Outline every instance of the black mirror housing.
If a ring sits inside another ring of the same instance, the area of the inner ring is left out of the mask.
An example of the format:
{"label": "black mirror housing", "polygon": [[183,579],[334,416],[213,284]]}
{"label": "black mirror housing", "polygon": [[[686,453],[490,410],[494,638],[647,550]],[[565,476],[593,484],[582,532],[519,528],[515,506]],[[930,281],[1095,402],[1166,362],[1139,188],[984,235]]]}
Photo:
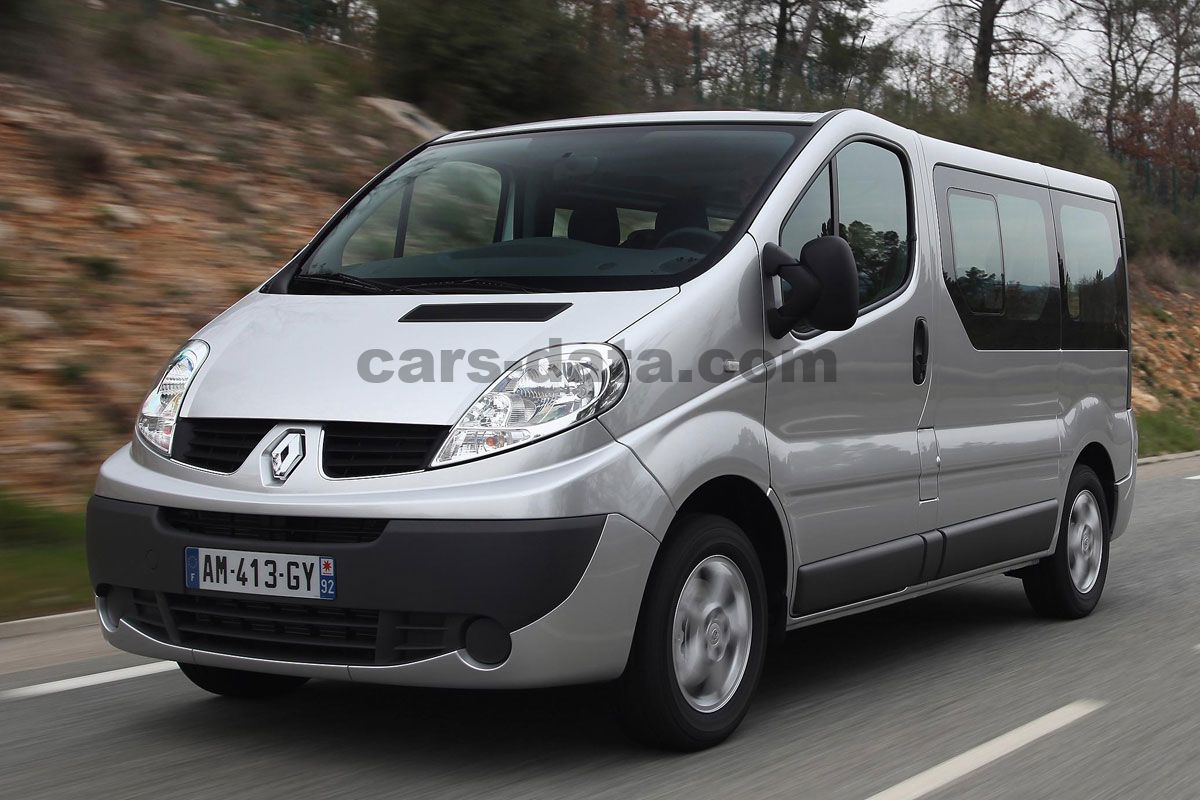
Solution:
{"label": "black mirror housing", "polygon": [[858,280],[857,267],[850,245],[838,236],[822,236],[807,242],[797,260],[777,245],[769,243],[763,247],[762,260],[764,272],[769,276],[778,275],[792,285],[792,296],[780,308],[768,310],[768,323],[772,337],[781,338],[803,319],[819,330],[846,330],[854,326],[858,313]]}

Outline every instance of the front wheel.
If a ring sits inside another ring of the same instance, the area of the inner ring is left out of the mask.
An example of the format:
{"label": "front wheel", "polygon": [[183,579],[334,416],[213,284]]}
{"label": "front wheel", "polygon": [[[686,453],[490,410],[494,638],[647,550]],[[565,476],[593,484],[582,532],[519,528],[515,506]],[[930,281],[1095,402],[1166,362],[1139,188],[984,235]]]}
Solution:
{"label": "front wheel", "polygon": [[308,681],[307,677],[270,674],[205,666],[195,664],[179,663],[180,669],[195,685],[211,693],[223,696],[247,699],[277,696],[297,689]]}
{"label": "front wheel", "polygon": [[1110,517],[1102,485],[1096,473],[1089,467],[1081,465],[1075,468],[1069,483],[1055,552],[1023,573],[1024,590],[1035,611],[1044,616],[1065,619],[1077,619],[1089,615],[1098,603],[1104,587],[1108,569],[1110,538]]}
{"label": "front wheel", "polygon": [[634,737],[651,744],[684,750],[698,750],[720,743],[734,731],[746,713],[762,668],[766,639],[766,592],[761,567],[752,544],[740,527],[728,520],[708,513],[683,516],[674,527],[650,576],[627,669],[619,684],[620,712],[625,727]]}

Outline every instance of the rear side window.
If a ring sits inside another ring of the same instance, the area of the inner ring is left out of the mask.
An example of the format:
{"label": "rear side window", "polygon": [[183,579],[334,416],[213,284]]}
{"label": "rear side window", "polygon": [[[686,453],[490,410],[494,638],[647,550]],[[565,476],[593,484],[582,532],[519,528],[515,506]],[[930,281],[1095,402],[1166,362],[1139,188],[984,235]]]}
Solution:
{"label": "rear side window", "polygon": [[1115,204],[1103,201],[1055,192],[1055,208],[1062,250],[1062,258],[1065,314],[1063,344],[1064,349],[1124,349],[1128,347],[1128,315],[1125,270]]}
{"label": "rear side window", "polygon": [[1004,261],[998,208],[994,196],[952,189],[949,196],[949,202],[953,248],[953,282],[969,310],[974,313],[1004,314]]}
{"label": "rear side window", "polygon": [[1057,350],[1060,345],[1060,316],[1056,250],[1049,189],[939,166],[935,172],[942,240],[944,279],[973,347],[980,350],[1008,349]]}

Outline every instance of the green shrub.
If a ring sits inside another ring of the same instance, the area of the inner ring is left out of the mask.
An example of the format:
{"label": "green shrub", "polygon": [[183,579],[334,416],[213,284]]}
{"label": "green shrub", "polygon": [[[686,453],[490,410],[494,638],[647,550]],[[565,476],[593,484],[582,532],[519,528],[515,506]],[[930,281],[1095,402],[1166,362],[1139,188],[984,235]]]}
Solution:
{"label": "green shrub", "polygon": [[104,256],[76,256],[67,258],[67,260],[81,267],[85,276],[100,282],[107,282],[112,280],[120,274],[121,268],[118,260]]}
{"label": "green shrub", "polygon": [[40,146],[50,165],[53,174],[58,183],[65,188],[75,188],[82,184],[105,180],[110,177],[112,165],[108,149],[103,142],[88,136],[70,133],[44,132],[39,137]]}
{"label": "green shrub", "polygon": [[58,375],[61,382],[67,385],[74,386],[79,386],[86,383],[90,372],[90,365],[82,361],[70,360],[59,363],[57,371]]}
{"label": "green shrub", "polygon": [[4,397],[4,405],[11,410],[31,410],[37,407],[32,397],[24,393],[15,391],[9,391]]}

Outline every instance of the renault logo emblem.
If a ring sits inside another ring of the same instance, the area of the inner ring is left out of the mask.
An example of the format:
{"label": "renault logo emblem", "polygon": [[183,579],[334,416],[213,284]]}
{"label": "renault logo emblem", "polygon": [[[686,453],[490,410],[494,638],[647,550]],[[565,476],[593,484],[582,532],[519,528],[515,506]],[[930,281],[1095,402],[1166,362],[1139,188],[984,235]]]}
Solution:
{"label": "renault logo emblem", "polygon": [[279,439],[270,452],[270,464],[272,476],[276,481],[283,482],[289,477],[304,457],[305,451],[304,432],[300,430],[289,430]]}

